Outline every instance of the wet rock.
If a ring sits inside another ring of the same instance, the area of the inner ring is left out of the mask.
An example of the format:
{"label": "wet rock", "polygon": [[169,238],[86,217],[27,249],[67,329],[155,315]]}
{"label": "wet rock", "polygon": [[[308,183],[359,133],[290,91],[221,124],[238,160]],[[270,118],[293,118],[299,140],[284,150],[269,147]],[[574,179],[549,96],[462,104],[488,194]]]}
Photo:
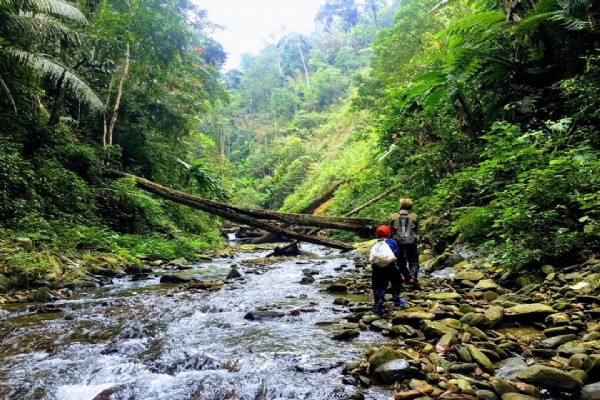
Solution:
{"label": "wet rock", "polygon": [[504,311],[503,307],[497,306],[491,306],[484,311],[484,314],[489,321],[490,321],[491,327],[495,327],[501,323],[504,316]]}
{"label": "wet rock", "polygon": [[561,335],[552,337],[544,340],[540,343],[542,347],[547,348],[554,349],[563,344],[573,341],[577,339],[577,336],[573,334],[568,334],[566,335]]}
{"label": "wet rock", "polygon": [[136,392],[132,384],[121,384],[104,390],[94,397],[93,400],[135,400],[136,396]]}
{"label": "wet rock", "polygon": [[505,309],[505,317],[510,317],[511,320],[518,320],[522,322],[533,322],[541,318],[545,318],[547,315],[555,313],[555,310],[549,306],[543,304],[537,303],[531,304],[519,304],[515,306]]}
{"label": "wet rock", "polygon": [[452,293],[432,293],[425,296],[429,299],[434,300],[457,300],[462,298],[462,294],[461,296],[460,294],[455,292],[450,292]]}
{"label": "wet rock", "polygon": [[483,291],[481,292],[490,291],[494,291],[499,288],[499,285],[494,281],[490,279],[483,279],[478,281],[474,288],[475,291]]}
{"label": "wet rock", "polygon": [[474,363],[455,363],[457,364],[453,364],[448,368],[448,372],[451,373],[466,374],[474,372],[478,365]]}
{"label": "wet rock", "polygon": [[545,320],[545,323],[550,326],[563,326],[568,325],[571,323],[570,319],[568,315],[564,313],[557,313],[549,315]]}
{"label": "wet rock", "polygon": [[490,390],[487,390],[481,389],[476,391],[476,397],[481,400],[497,400],[498,398],[494,392]]}
{"label": "wet rock", "polygon": [[28,300],[33,302],[37,302],[44,303],[54,301],[59,299],[50,289],[46,287],[42,287],[34,291],[28,295]]}
{"label": "wet rock", "polygon": [[214,291],[218,290],[224,285],[224,281],[214,280],[194,280],[188,285],[188,289],[198,289],[203,290]]}
{"label": "wet rock", "polygon": [[315,282],[315,278],[311,275],[306,275],[308,276],[303,276],[301,280],[300,281],[301,284],[311,284]]}
{"label": "wet rock", "polygon": [[521,381],[546,388],[558,389],[562,390],[573,391],[581,389],[584,383],[580,379],[565,371],[552,367],[540,365],[534,365],[520,372],[517,376]]}
{"label": "wet rock", "polygon": [[460,272],[454,276],[454,280],[464,280],[468,281],[475,282],[482,280],[484,277],[483,273],[482,273],[478,271],[462,271]]}
{"label": "wet rock", "polygon": [[457,335],[458,331],[440,322],[434,321],[423,320],[420,325],[421,331],[422,329],[426,336],[431,337],[435,337],[439,338],[446,334]]}
{"label": "wet rock", "polygon": [[331,361],[321,360],[323,361],[317,361],[298,364],[295,367],[296,371],[301,372],[309,373],[324,372],[330,370],[339,366],[339,362]]}
{"label": "wet rock", "polygon": [[280,318],[285,316],[286,314],[283,312],[275,310],[255,310],[247,313],[244,317],[244,319],[251,320],[268,320]]}
{"label": "wet rock", "polygon": [[380,331],[388,331],[390,330],[394,327],[391,323],[384,319],[377,319],[371,323],[371,327],[375,330]]}
{"label": "wet rock", "polygon": [[340,282],[336,282],[327,287],[327,291],[331,293],[344,293],[348,292],[348,288],[346,284]]}
{"label": "wet rock", "polygon": [[494,372],[494,365],[486,355],[478,348],[473,345],[466,345],[467,348],[473,360],[482,367],[482,369],[488,372]]}
{"label": "wet rock", "polygon": [[41,307],[36,310],[36,313],[41,314],[49,314],[60,313],[64,310],[51,304],[48,304],[48,305]]}
{"label": "wet rock", "polygon": [[517,393],[507,393],[503,395],[502,394],[501,400],[538,400],[538,398],[531,396],[523,394]]}
{"label": "wet rock", "polygon": [[585,354],[589,352],[584,342],[576,341],[570,341],[560,345],[557,349],[558,353],[564,355],[570,356],[576,354]]}
{"label": "wet rock", "polygon": [[405,354],[400,351],[395,350],[388,346],[384,346],[378,350],[369,357],[370,370],[374,371],[386,363],[395,360],[402,359],[406,358]]}
{"label": "wet rock", "polygon": [[477,327],[483,329],[487,329],[491,327],[492,323],[484,314],[478,313],[466,313],[460,320],[461,323]]}
{"label": "wet rock", "polygon": [[168,265],[176,267],[179,266],[184,266],[188,264],[189,262],[185,258],[181,257],[170,261],[169,260]]}
{"label": "wet rock", "polygon": [[332,339],[337,340],[350,340],[359,336],[361,332],[357,329],[345,329],[340,332],[336,334],[332,337]]}
{"label": "wet rock", "polygon": [[492,385],[494,392],[501,396],[508,393],[517,393],[518,391],[513,386],[509,384],[509,382],[504,379],[501,379],[497,377],[493,377],[491,378],[490,379],[490,384]]}
{"label": "wet rock", "polygon": [[528,367],[526,362],[522,358],[518,357],[513,357],[500,361],[496,366],[496,377],[503,379],[510,380],[515,380],[520,372],[524,370]]}
{"label": "wet rock", "polygon": [[406,312],[400,311],[395,314],[392,318],[392,322],[394,325],[399,324],[405,324],[413,326],[417,326],[421,321],[426,320],[432,320],[436,317],[433,313],[423,312]]}
{"label": "wet rock", "polygon": [[592,354],[586,358],[582,365],[582,369],[587,373],[589,382],[596,382],[600,381],[600,354]]}
{"label": "wet rock", "polygon": [[437,347],[441,349],[446,349],[451,347],[457,344],[457,339],[455,335],[449,333],[444,335],[438,340]]}
{"label": "wet rock", "polygon": [[242,275],[237,268],[231,268],[226,278],[227,279],[237,279],[242,278]]}
{"label": "wet rock", "polygon": [[581,390],[579,400],[600,400],[600,382],[599,382],[591,384],[587,385],[585,385]]}
{"label": "wet rock", "polygon": [[417,375],[419,371],[406,360],[402,359],[397,359],[385,363],[374,370],[372,375],[375,380],[383,384],[391,384],[397,381],[403,381],[411,378]]}
{"label": "wet rock", "polygon": [[165,275],[161,276],[160,281],[161,284],[174,284],[187,283],[191,281],[192,280],[190,276],[182,274],[174,274],[172,275]]}

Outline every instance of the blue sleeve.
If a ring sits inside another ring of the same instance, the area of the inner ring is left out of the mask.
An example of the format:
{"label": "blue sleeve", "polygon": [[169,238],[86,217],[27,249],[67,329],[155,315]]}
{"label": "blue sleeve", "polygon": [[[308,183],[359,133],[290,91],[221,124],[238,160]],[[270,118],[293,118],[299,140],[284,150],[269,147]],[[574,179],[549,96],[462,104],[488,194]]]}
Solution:
{"label": "blue sleeve", "polygon": [[386,243],[388,244],[390,248],[398,258],[399,248],[395,240],[391,239],[386,239]]}

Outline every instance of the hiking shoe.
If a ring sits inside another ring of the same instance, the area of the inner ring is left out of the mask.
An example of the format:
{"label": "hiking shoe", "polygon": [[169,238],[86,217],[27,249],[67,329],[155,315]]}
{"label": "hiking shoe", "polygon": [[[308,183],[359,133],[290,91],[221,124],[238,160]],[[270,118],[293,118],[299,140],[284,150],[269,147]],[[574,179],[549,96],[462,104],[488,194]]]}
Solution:
{"label": "hiking shoe", "polygon": [[401,299],[398,301],[394,302],[394,307],[397,308],[402,308],[406,306],[407,304],[407,302],[405,300]]}
{"label": "hiking shoe", "polygon": [[409,286],[416,290],[421,290],[421,287],[417,280],[413,278],[410,278],[408,284]]}
{"label": "hiking shoe", "polygon": [[383,315],[384,313],[382,306],[378,305],[377,305],[373,307],[373,312],[378,315]]}

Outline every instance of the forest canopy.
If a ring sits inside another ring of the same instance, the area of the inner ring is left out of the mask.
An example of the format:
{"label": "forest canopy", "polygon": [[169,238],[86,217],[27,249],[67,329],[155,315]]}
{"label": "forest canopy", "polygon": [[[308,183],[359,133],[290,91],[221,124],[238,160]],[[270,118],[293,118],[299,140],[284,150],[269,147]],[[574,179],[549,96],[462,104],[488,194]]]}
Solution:
{"label": "forest canopy", "polygon": [[[203,10],[186,0],[108,1],[73,4],[60,0],[0,1],[0,210],[2,237],[30,237],[34,249],[7,249],[4,263],[20,273],[28,283],[45,274],[53,263],[39,257],[40,252],[55,254],[109,252],[135,263],[136,258],[198,257],[198,251],[223,244],[218,229],[225,221],[157,198],[136,188],[132,179],[108,179],[103,172],[114,168],[187,193],[243,206],[298,213],[339,180],[344,182],[317,212],[340,217],[397,184],[399,191],[360,211],[357,216],[385,222],[401,196],[412,197],[423,220],[423,243],[437,253],[454,244],[470,244],[488,257],[489,264],[516,271],[534,270],[543,264],[598,252],[600,191],[599,128],[600,55],[599,6],[593,0],[464,0],[382,1],[327,0],[316,15],[317,29],[309,35],[286,32],[257,54],[246,54],[239,69],[223,72],[227,52],[209,34],[215,27]],[[350,232],[328,232],[341,241],[363,240]],[[58,268],[67,267],[56,257]]]}

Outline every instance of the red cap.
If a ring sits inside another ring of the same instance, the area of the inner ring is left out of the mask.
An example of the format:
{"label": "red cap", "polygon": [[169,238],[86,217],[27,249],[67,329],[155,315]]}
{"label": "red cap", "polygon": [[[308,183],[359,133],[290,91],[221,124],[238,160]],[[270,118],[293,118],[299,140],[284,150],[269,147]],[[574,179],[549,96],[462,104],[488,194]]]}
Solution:
{"label": "red cap", "polygon": [[390,227],[386,225],[382,225],[378,227],[377,227],[375,231],[376,236],[379,237],[387,237],[391,235],[392,233],[392,231]]}

